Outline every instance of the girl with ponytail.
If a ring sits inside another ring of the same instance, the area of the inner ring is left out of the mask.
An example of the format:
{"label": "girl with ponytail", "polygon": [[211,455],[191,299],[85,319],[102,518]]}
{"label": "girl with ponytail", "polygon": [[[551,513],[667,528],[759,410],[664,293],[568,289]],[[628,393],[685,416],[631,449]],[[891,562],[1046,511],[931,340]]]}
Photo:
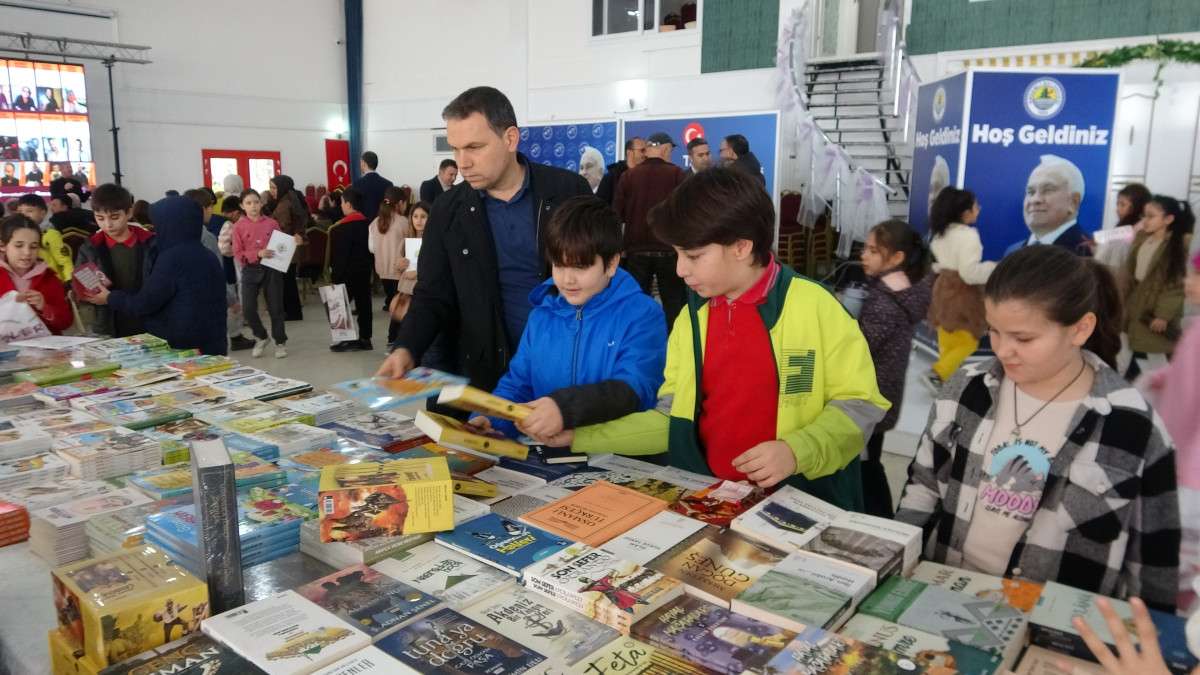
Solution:
{"label": "girl with ponytail", "polygon": [[1186,271],[1187,248],[1184,238],[1194,229],[1195,217],[1188,203],[1163,195],[1156,195],[1143,207],[1142,230],[1135,239],[1123,269],[1124,293],[1127,309],[1123,325],[1129,339],[1129,345],[1135,357],[1127,374],[1131,379],[1139,373],[1138,359],[1153,354],[1170,355],[1179,338],[1184,307],[1184,293],[1183,284]]}
{"label": "girl with ponytail", "polygon": [[1169,434],[1140,393],[1113,370],[1120,347],[1121,305],[1117,284],[1105,266],[1055,246],[1031,246],[1007,256],[990,275],[983,293],[994,359],[962,368],[941,391],[911,467],[896,519],[926,528],[928,559],[948,565],[1039,582],[1054,581],[1111,597],[1141,596],[1150,607],[1174,611],[1179,573],[1180,524],[1174,453]]}
{"label": "girl with ponytail", "polygon": [[[384,310],[389,311],[393,298],[397,295],[402,276],[408,270],[409,262],[404,253],[405,239],[415,235],[408,218],[408,203],[412,191],[405,186],[389,186],[385,191],[376,217],[369,225],[368,249],[374,256],[375,271],[380,278],[385,292]],[[388,335],[388,345],[395,341],[400,324],[393,319],[389,324]]]}
{"label": "girl with ponytail", "polygon": [[904,221],[893,219],[878,224],[869,233],[861,255],[863,270],[868,279],[868,294],[863,303],[859,324],[869,346],[880,393],[893,405],[875,428],[867,444],[861,468],[866,513],[890,519],[894,513],[892,496],[881,460],[884,434],[896,425],[903,400],[907,369],[916,327],[927,314],[931,298],[931,280],[928,274],[931,256],[920,235]]}

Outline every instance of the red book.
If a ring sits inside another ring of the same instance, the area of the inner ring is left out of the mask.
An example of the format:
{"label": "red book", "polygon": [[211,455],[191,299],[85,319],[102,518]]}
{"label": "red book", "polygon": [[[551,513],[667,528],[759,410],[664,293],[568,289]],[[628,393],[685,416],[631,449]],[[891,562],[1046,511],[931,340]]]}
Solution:
{"label": "red book", "polygon": [[82,297],[94,295],[102,290],[108,280],[96,263],[89,262],[79,266],[75,267],[72,277],[72,289],[77,297]]}

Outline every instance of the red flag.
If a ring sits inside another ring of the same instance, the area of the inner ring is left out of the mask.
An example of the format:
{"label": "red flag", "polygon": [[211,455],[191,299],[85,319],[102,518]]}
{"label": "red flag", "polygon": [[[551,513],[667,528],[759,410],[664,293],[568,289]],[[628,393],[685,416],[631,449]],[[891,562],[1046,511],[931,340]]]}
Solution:
{"label": "red flag", "polygon": [[325,146],[327,177],[327,186],[330,191],[339,188],[345,188],[350,186],[351,182],[349,159],[349,140],[331,139],[325,139]]}

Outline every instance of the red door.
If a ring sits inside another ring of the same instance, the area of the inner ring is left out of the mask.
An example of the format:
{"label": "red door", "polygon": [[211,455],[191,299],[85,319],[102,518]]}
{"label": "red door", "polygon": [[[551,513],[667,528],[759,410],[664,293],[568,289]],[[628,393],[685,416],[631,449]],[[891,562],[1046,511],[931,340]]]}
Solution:
{"label": "red door", "polygon": [[222,191],[224,176],[235,173],[241,177],[245,186],[262,192],[268,189],[270,178],[281,173],[281,156],[279,151],[261,151],[202,149],[203,181],[215,191]]}

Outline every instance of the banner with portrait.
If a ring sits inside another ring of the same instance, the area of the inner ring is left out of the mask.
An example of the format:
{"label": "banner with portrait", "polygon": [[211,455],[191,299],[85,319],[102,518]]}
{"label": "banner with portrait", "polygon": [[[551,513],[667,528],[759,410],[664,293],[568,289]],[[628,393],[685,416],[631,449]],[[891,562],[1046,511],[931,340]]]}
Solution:
{"label": "banner with portrait", "polygon": [[690,168],[686,146],[693,139],[703,136],[708,142],[716,166],[723,162],[718,156],[721,143],[726,136],[738,134],[746,138],[750,150],[760,162],[767,192],[774,197],[777,191],[776,178],[779,129],[779,112],[762,113],[730,115],[714,115],[645,119],[624,121],[624,138],[640,137],[644,139],[653,133],[664,132],[671,136],[675,144],[672,154],[672,162],[685,169]]}
{"label": "banner with portrait", "polygon": [[518,150],[531,161],[564,169],[585,176],[594,191],[605,173],[607,166],[623,158],[623,153],[618,148],[618,132],[616,120],[590,122],[521,126]]}

